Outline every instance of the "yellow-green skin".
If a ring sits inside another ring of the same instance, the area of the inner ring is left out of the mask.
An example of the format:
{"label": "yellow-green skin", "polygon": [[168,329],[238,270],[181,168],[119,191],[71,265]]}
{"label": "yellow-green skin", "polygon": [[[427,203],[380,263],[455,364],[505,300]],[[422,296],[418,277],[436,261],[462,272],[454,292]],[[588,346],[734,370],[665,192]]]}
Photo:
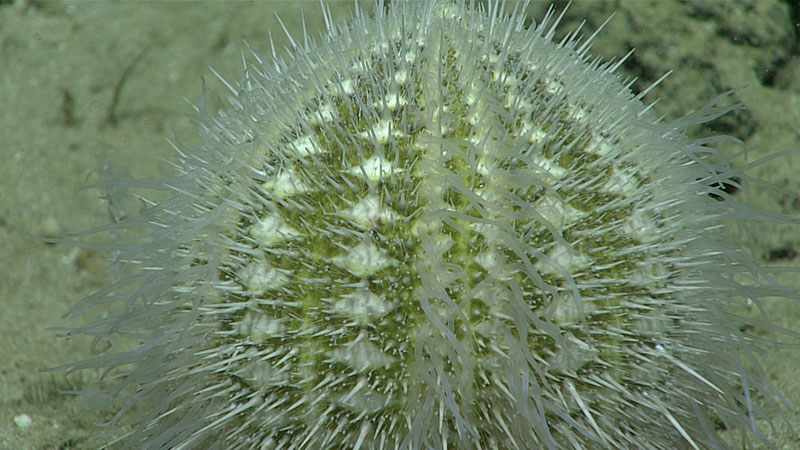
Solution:
{"label": "yellow-green skin", "polygon": [[[226,448],[329,449],[459,448],[701,448],[719,442],[705,419],[738,425],[748,420],[731,412],[743,393],[724,394],[732,382],[739,338],[732,337],[712,306],[722,307],[730,286],[711,283],[707,274],[740,270],[721,253],[725,207],[708,195],[716,166],[701,164],[703,148],[683,142],[682,126],[660,123],[618,79],[612,65],[590,61],[577,42],[551,43],[552,22],[526,29],[524,16],[474,10],[458,2],[401,2],[369,19],[364,12],[348,26],[330,29],[321,46],[307,52],[300,48],[288,63],[257,62],[242,81],[232,108],[213,118],[201,110],[203,144],[180,159],[184,180],[173,199],[152,215],[176,230],[162,247],[169,263],[139,255],[145,266],[205,274],[199,280],[165,278],[170,288],[153,304],[172,305],[168,317],[189,331],[164,332],[160,366],[146,360],[132,377],[151,411],[141,415],[131,442]],[[732,358],[710,361],[716,348]]]}

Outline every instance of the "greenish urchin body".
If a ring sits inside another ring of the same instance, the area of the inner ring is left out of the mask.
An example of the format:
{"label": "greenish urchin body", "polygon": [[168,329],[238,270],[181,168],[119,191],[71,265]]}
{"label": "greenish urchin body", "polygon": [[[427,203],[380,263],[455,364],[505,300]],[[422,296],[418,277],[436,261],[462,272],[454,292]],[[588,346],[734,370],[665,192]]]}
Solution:
{"label": "greenish urchin body", "polygon": [[455,3],[433,1],[376,8],[377,18],[358,15],[348,27],[330,28],[322,46],[307,52],[298,47],[291,61],[249,66],[230,109],[213,118],[200,109],[204,142],[198,149],[181,151],[180,176],[168,184],[176,194],[144,214],[150,224],[167,230],[148,246],[123,252],[123,259],[140,262],[155,274],[130,281],[144,284],[117,325],[153,329],[143,348],[110,365],[137,364],[126,376],[129,401],[135,429],[127,441],[149,446],[300,449],[485,448],[686,448],[722,445],[710,421],[745,428],[749,419],[735,403],[750,403],[735,386],[747,375],[737,363],[746,338],[731,331],[718,310],[733,302],[735,284],[708,280],[742,274],[742,255],[724,253],[722,225],[732,220],[724,203],[711,199],[709,185],[726,164],[703,163],[704,147],[683,142],[682,129],[718,113],[711,106],[678,124],[661,124],[617,78],[614,65],[589,61],[575,40],[552,44],[552,23],[526,29],[523,14],[505,16],[492,3],[488,12]]}

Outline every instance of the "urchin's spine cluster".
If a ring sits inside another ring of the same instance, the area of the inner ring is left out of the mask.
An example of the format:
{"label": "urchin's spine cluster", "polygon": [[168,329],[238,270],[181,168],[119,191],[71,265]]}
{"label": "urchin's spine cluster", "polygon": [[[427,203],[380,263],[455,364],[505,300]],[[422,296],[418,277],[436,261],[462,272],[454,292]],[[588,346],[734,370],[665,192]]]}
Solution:
{"label": "urchin's spine cluster", "polygon": [[[137,332],[145,344],[129,354],[105,356],[77,367],[135,365],[112,394],[136,428],[125,439],[151,447],[300,448],[700,448],[721,445],[712,421],[747,430],[754,407],[741,384],[768,391],[740,367],[740,353],[748,342],[727,316],[740,297],[734,278],[747,276],[747,257],[724,248],[722,226],[736,221],[736,203],[714,201],[709,183],[733,173],[724,163],[706,161],[704,147],[683,143],[682,128],[721,113],[712,105],[677,124],[662,124],[617,80],[616,65],[586,58],[587,45],[572,39],[552,44],[554,22],[549,14],[537,28],[525,28],[523,13],[505,14],[502,3],[490,2],[488,12],[457,2],[428,1],[376,7],[374,19],[357,13],[347,26],[335,27],[327,13],[328,32],[321,47],[297,48],[290,62],[256,60],[233,94],[232,108],[212,118],[200,106],[202,146],[180,151],[179,175],[165,184],[172,196],[118,227],[140,226],[153,232],[145,243],[123,247],[118,260],[138,263],[146,269],[85,302],[122,302],[126,311],[83,330],[103,337]],[[756,280],[747,295],[756,299],[762,290]]]}

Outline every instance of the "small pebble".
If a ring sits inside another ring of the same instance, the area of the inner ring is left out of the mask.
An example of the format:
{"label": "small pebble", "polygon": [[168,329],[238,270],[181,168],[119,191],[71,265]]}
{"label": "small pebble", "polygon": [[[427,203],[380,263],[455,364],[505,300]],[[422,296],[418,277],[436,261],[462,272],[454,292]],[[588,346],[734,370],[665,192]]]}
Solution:
{"label": "small pebble", "polygon": [[42,221],[41,226],[41,231],[44,237],[56,237],[61,233],[61,229],[59,224],[55,218],[51,216],[48,216]]}
{"label": "small pebble", "polygon": [[30,416],[26,414],[22,414],[15,416],[13,420],[15,424],[20,430],[24,430],[32,425],[32,420]]}

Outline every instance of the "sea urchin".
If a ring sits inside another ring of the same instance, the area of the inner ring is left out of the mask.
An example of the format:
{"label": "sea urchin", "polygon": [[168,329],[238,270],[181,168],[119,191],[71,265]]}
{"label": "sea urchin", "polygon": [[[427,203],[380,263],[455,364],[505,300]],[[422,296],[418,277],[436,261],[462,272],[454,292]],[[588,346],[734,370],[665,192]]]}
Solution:
{"label": "sea urchin", "polygon": [[588,45],[573,34],[560,43],[551,42],[557,21],[551,11],[538,25],[526,26],[526,16],[495,1],[483,8],[464,1],[435,1],[377,4],[372,17],[358,10],[347,24],[336,25],[325,11],[327,30],[318,46],[305,35],[288,60],[265,60],[253,51],[243,79],[232,87],[231,107],[213,116],[197,106],[202,144],[190,149],[177,144],[176,176],[163,182],[105,183],[166,190],[169,197],[104,230],[139,230],[132,242],[115,246],[117,265],[136,268],[110,287],[82,302],[75,311],[116,305],[116,312],[75,331],[98,337],[134,337],[139,347],[70,365],[74,368],[102,367],[108,370],[107,403],[119,411],[116,422],[133,426],[123,438],[126,447],[161,448],[355,449],[708,448],[725,446],[716,428],[741,429],[745,440],[762,437],[750,420],[762,413],[753,391],[768,404],[777,396],[766,383],[745,368],[751,338],[739,330],[736,312],[765,296],[796,297],[794,292],[771,282],[739,245],[738,231],[746,218],[775,223],[789,219],[739,206],[719,187],[738,173],[717,150],[685,138],[684,129],[727,112],[715,102],[673,123],[661,122],[614,73],[623,60],[605,63],[587,56]]}

